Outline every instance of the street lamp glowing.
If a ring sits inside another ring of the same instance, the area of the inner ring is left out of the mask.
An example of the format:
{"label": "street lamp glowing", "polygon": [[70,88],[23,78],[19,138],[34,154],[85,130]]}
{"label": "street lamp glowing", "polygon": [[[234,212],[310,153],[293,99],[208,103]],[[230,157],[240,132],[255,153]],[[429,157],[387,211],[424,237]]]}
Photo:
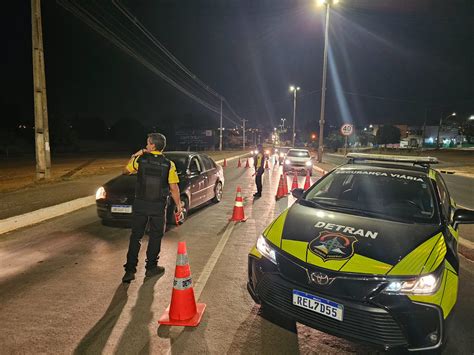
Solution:
{"label": "street lamp glowing", "polygon": [[467,119],[470,120],[474,120],[474,115],[472,115]]}
{"label": "street lamp glowing", "polygon": [[292,92],[296,89],[295,88],[294,86],[290,86],[290,92]]}
{"label": "street lamp glowing", "polygon": [[339,3],[339,0],[316,0],[316,2],[317,6],[330,5],[335,5]]}

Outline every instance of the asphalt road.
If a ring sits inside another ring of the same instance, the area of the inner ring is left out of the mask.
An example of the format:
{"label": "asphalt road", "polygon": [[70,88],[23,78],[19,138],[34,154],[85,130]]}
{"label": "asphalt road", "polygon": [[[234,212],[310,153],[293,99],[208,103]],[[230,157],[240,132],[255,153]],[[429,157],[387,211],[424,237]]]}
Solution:
{"label": "asphalt road", "polygon": [[[0,341],[2,354],[71,353],[165,354],[210,353],[290,354],[301,353],[374,353],[375,349],[334,337],[300,325],[292,332],[265,320],[246,291],[247,271],[247,254],[257,237],[269,223],[293,201],[291,197],[275,202],[274,196],[279,178],[279,170],[271,170],[264,175],[264,192],[262,198],[254,202],[251,197],[254,187],[251,169],[236,169],[233,164],[225,169],[226,181],[223,201],[215,206],[211,204],[192,213],[184,225],[169,230],[163,238],[161,264],[167,268],[163,277],[144,280],[145,249],[141,250],[138,277],[128,288],[121,284],[122,268],[128,244],[129,229],[103,226],[97,218],[95,207],[89,207],[43,223],[0,236]],[[176,257],[177,243],[183,239],[187,244],[196,297],[208,305],[201,323],[197,328],[187,328],[158,326],[157,321],[169,303]],[[473,262],[461,258],[461,279],[456,313],[445,353],[473,353],[474,347],[472,300],[474,296]],[[245,204],[246,223],[228,223],[233,208],[237,184],[242,187]]]}

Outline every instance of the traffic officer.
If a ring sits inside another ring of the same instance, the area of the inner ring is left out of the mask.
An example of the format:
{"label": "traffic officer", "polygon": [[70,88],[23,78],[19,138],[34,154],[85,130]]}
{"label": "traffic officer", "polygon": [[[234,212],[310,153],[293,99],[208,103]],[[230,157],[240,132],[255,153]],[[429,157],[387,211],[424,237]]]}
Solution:
{"label": "traffic officer", "polygon": [[181,213],[181,204],[178,184],[179,180],[174,163],[165,158],[162,152],[166,145],[166,137],[158,133],[148,133],[146,148],[139,151],[132,155],[124,173],[131,174],[137,172],[137,178],[133,208],[132,226],[126,263],[124,267],[126,272],[121,281],[128,283],[135,279],[136,268],[138,263],[138,257],[141,241],[148,223],[149,227],[149,240],[146,255],[146,278],[164,273],[164,267],[158,266],[158,262],[161,245],[161,240],[164,234],[166,222],[166,210],[168,197],[170,193],[177,207],[177,213]]}
{"label": "traffic officer", "polygon": [[258,152],[254,157],[255,178],[256,188],[257,186],[257,191],[253,196],[256,198],[260,198],[262,193],[262,176],[264,172],[265,154],[264,156],[263,147],[260,143],[257,147]]}

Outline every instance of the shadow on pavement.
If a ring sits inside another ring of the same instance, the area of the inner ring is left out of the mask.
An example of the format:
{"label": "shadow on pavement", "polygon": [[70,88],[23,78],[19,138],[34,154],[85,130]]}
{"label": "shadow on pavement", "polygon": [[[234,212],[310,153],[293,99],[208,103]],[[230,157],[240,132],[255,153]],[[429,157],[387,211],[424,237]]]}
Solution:
{"label": "shadow on pavement", "polygon": [[109,306],[101,318],[89,331],[82,339],[73,354],[84,354],[88,353],[95,354],[101,353],[104,348],[115,325],[121,314],[124,307],[128,299],[127,291],[129,286],[121,283],[117,288]]}
{"label": "shadow on pavement", "polygon": [[298,336],[294,328],[289,330],[268,321],[260,315],[259,306],[254,306],[249,315],[240,325],[235,333],[230,347],[228,351],[229,354],[238,354],[242,353],[242,349],[253,349],[248,353],[263,354],[299,354]]}
{"label": "shadow on pavement", "polygon": [[131,312],[131,318],[129,322],[121,336],[115,349],[116,354],[150,354],[150,333],[149,326],[153,319],[153,313],[151,309],[154,299],[154,286],[161,277],[162,275],[150,278],[146,278],[143,283],[138,292],[136,303]]}

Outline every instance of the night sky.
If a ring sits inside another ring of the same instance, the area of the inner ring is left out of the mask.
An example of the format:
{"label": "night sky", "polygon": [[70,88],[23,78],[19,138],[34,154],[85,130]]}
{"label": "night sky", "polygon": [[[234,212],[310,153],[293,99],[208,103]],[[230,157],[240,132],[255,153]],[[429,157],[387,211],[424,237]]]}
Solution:
{"label": "night sky", "polygon": [[[399,123],[422,124],[428,111],[428,123],[436,124],[440,115],[454,110],[465,117],[474,113],[474,0],[342,0],[331,12],[329,69],[326,119],[329,124],[339,125],[343,121],[364,125],[368,123]],[[285,116],[289,125],[292,115],[292,97],[288,89],[290,84],[301,86],[298,101],[297,124],[313,122],[316,128],[319,120],[324,28],[324,10],[308,0],[198,0],[190,1],[140,0],[128,1],[123,3],[149,31],[195,75],[226,98],[238,115],[248,119],[250,126],[275,127]],[[43,23],[49,114],[68,117],[102,117],[109,125],[124,117],[135,118],[148,125],[157,125],[173,117],[206,115],[213,118],[217,128],[219,116],[191,100],[111,43],[53,0],[43,0]],[[0,94],[0,105],[9,108],[1,120],[33,121],[30,0],[11,1],[2,13],[2,44],[5,49],[1,58],[2,84]],[[133,24],[123,19],[110,2],[79,1],[94,14],[107,16],[122,30],[130,34],[128,40],[189,90],[213,106],[218,106],[219,101],[206,94],[188,77],[174,68],[159,55],[140,43]],[[227,114],[235,123],[239,119],[226,110]],[[231,121],[225,121],[225,126],[232,127]]]}

